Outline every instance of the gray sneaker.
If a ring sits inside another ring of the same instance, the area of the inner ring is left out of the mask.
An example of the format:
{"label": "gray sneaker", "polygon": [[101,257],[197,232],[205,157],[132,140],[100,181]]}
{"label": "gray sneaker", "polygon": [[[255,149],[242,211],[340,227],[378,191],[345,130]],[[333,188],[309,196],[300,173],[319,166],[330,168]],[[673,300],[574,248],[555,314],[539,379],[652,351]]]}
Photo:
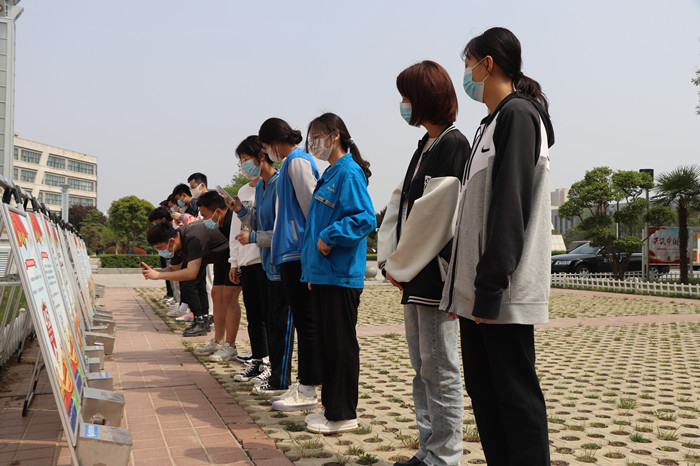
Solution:
{"label": "gray sneaker", "polygon": [[218,350],[209,356],[208,360],[214,362],[221,362],[229,360],[234,358],[237,354],[237,350],[235,347],[231,347],[229,343],[225,341]]}
{"label": "gray sneaker", "polygon": [[212,338],[204,347],[197,348],[193,351],[195,355],[200,356],[207,356],[212,354],[219,350],[221,346],[216,340]]}

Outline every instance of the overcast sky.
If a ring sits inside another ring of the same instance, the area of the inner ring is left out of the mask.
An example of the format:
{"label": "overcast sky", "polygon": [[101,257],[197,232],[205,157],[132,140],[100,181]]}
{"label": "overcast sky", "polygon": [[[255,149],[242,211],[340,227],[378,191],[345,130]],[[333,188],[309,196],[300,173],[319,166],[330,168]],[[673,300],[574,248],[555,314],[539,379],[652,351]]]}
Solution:
{"label": "overcast sky", "polygon": [[518,36],[523,46],[524,72],[541,83],[550,100],[557,141],[551,152],[552,188],[568,187],[592,167],[606,165],[616,169],[654,168],[658,174],[682,164],[700,163],[700,117],[695,114],[699,90],[690,82],[700,65],[700,4],[699,0],[664,2],[646,0],[594,1],[374,1],[331,2],[315,1],[210,1],[152,0],[137,2],[23,0],[24,14],[17,20],[15,131],[24,138],[98,156],[98,208],[105,211],[113,200],[133,194],[156,204],[195,170],[209,175],[210,185],[227,184],[238,167],[233,149],[268,117],[281,117],[305,134],[308,121],[328,110],[342,116],[373,172],[369,187],[376,211],[385,205],[392,189],[401,181],[423,129],[409,127],[400,116],[396,74],[416,62],[429,58],[442,64],[453,78],[460,105],[457,126],[470,140],[487,107],[468,99],[461,86],[464,66],[459,53],[470,38],[493,26],[506,26]]}

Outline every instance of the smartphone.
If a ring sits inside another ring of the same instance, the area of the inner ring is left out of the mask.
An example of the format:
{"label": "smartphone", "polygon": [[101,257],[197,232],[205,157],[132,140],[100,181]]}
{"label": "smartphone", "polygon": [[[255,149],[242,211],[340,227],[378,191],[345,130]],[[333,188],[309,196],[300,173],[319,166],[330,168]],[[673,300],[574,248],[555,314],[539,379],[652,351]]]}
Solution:
{"label": "smartphone", "polygon": [[144,268],[145,268],[143,264],[144,264],[141,257],[140,256],[136,256],[137,262],[138,260],[139,267]]}
{"label": "smartphone", "polygon": [[235,202],[234,198],[219,185],[217,185],[217,191],[225,198],[229,201],[231,202]]}

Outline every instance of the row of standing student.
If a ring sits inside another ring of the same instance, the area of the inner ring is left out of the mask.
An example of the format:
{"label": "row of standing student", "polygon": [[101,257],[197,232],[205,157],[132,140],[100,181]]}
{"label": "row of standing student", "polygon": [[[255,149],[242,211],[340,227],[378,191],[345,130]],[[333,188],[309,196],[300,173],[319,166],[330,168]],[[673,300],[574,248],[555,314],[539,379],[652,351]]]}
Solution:
{"label": "row of standing student", "polygon": [[[236,150],[244,174],[252,179],[227,206],[221,196],[213,192],[197,193],[202,222],[195,222],[176,230],[166,223],[157,224],[148,230],[147,239],[170,264],[167,269],[155,270],[145,267],[144,276],[155,279],[187,280],[196,277],[198,284],[204,266],[210,263],[216,268],[223,263],[224,247],[218,228],[230,223],[233,210],[245,227],[239,234],[228,233],[229,281],[242,283],[252,354],[247,369],[233,378],[238,381],[253,381],[253,393],[272,395],[272,408],[288,412],[318,408],[317,386],[322,385],[322,402],[325,410],[307,416],[307,427],[311,432],[330,433],[356,429],[359,371],[359,350],[355,330],[359,300],[364,281],[367,235],[377,227],[374,209],[368,194],[369,164],[362,158],[343,121],[335,114],[324,114],[310,123],[305,148],[299,146],[303,136],[281,119],[272,118],[263,123],[258,134],[243,141]],[[206,327],[200,308],[204,306],[204,291],[200,285],[199,293],[191,298],[196,307],[194,329]],[[298,381],[291,383],[291,364],[295,330],[298,341]],[[258,248],[258,260],[241,261],[240,250],[252,246]],[[312,155],[330,165],[320,178]],[[273,167],[275,162],[283,162],[280,170]],[[255,181],[255,195],[250,189]]]}
{"label": "row of standing student", "polygon": [[[249,230],[235,237],[242,244],[253,243],[259,245],[265,289],[260,291],[267,296],[267,342],[272,375],[263,383],[255,388],[253,392],[272,394],[272,409],[287,411],[314,409],[318,406],[316,386],[322,385],[321,399],[325,410],[306,416],[307,429],[312,432],[331,433],[357,429],[356,413],[359,377],[359,349],[355,329],[360,296],[364,282],[367,235],[377,227],[374,209],[368,194],[369,164],[362,158],[343,121],[336,115],[327,113],[310,122],[304,149],[300,146],[302,134],[277,117],[263,122],[257,136],[249,136],[236,150],[243,171],[263,178],[257,185],[254,206],[246,206],[237,197],[229,204]],[[291,357],[294,329],[298,339],[298,380],[291,385]],[[313,157],[330,164],[320,178]],[[283,161],[281,168],[277,170],[273,164]]]}
{"label": "row of standing student", "polygon": [[[464,379],[488,464],[500,465],[549,465],[549,449],[545,403],[535,370],[534,325],[548,320],[550,226],[549,213],[549,147],[555,142],[546,99],[538,83],[522,73],[520,42],[507,28],[493,28],[470,40],[462,53],[465,65],[464,90],[471,98],[486,105],[488,113],[479,126],[472,147],[454,126],[457,110],[456,94],[445,69],[429,60],[405,69],[397,78],[401,113],[408,123],[427,130],[411,160],[404,181],[393,194],[379,233],[378,263],[389,280],[401,290],[410,358],[415,371],[413,394],[421,448],[411,460],[397,462],[396,466],[457,465],[462,452],[461,440],[463,407],[458,347],[461,338]],[[235,237],[242,244],[257,243],[265,277],[257,281],[261,294],[267,294],[267,343],[273,375],[256,390],[278,394],[289,383],[292,326],[299,337],[299,381],[272,400],[275,410],[310,409],[316,406],[315,385],[323,383],[322,402],[326,410],[306,417],[309,431],[326,433],[348,431],[356,426],[359,356],[355,328],[365,260],[365,236],[375,227],[374,212],[365,187],[370,172],[341,119],[328,113],[310,123],[306,150],[332,164],[319,180],[313,157],[299,146],[302,136],[281,119],[268,119],[255,137],[246,139],[237,150],[244,172],[260,176],[253,206],[244,206],[237,198],[228,205],[251,230]],[[285,160],[279,171],[272,164]]]}

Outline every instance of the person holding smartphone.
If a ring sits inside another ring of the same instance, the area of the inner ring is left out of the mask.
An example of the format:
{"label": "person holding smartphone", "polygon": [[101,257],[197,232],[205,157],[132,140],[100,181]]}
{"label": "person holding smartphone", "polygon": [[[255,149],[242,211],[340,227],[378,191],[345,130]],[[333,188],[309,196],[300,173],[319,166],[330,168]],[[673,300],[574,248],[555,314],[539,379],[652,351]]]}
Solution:
{"label": "person holding smartphone", "polygon": [[229,255],[228,240],[218,229],[208,229],[203,222],[195,222],[175,230],[169,223],[162,222],[154,225],[146,233],[148,243],[155,248],[160,256],[170,260],[170,266],[160,269],[154,269],[145,264],[142,271],[145,278],[152,280],[162,279],[183,282],[191,281],[194,286],[182,287],[181,292],[181,299],[188,304],[194,316],[193,324],[182,333],[186,337],[206,335],[209,331],[208,318],[209,303],[205,280],[206,264],[222,263],[227,264]]}

